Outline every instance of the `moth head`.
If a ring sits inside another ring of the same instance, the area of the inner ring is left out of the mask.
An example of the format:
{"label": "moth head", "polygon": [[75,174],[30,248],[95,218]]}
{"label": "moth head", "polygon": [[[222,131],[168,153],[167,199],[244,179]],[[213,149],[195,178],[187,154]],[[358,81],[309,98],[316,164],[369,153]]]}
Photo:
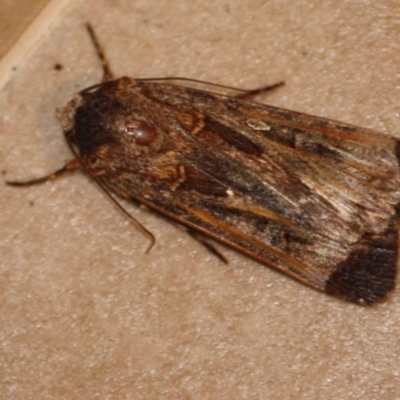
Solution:
{"label": "moth head", "polygon": [[154,112],[154,106],[136,87],[132,78],[121,78],[117,80],[109,82],[86,89],[74,96],[71,100],[58,110],[58,116],[61,121],[67,140],[75,149],[84,162],[93,173],[98,174],[105,170],[125,169],[128,163],[132,164],[132,159],[139,163],[141,157],[148,160],[150,156],[161,150],[166,140],[166,136],[161,127],[163,117]]}

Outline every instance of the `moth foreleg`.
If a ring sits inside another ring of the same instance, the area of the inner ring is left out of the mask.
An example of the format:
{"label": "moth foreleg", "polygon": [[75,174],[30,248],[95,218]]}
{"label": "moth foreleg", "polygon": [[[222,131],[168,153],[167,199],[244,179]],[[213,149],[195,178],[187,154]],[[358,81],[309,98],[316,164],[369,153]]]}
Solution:
{"label": "moth foreleg", "polygon": [[274,90],[281,87],[285,84],[284,81],[282,81],[275,84],[266,86],[260,88],[249,90],[247,90],[233,96],[237,99],[244,99],[246,100],[257,95]]}
{"label": "moth foreleg", "polygon": [[6,181],[6,184],[12,186],[28,186],[45,183],[46,182],[57,178],[67,172],[74,170],[80,166],[79,161],[75,158],[68,162],[61,168],[52,173],[39,178],[32,179],[27,181]]}
{"label": "moth foreleg", "polygon": [[192,229],[186,228],[187,232],[191,236],[202,245],[211,253],[220,259],[223,263],[228,264],[228,260],[219,252],[213,244],[202,235]]}

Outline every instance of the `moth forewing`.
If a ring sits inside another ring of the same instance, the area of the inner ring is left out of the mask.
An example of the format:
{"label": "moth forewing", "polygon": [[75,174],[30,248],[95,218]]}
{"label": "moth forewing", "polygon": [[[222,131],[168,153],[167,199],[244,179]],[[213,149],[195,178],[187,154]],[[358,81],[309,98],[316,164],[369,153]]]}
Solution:
{"label": "moth forewing", "polygon": [[85,170],[108,190],[128,199],[135,199],[183,224],[232,247],[317,289],[353,302],[370,304],[384,298],[393,287],[396,273],[398,239],[397,222],[400,197],[399,140],[366,129],[205,91],[167,83],[143,81],[123,77],[82,91],[61,109],[59,113],[67,139],[75,149]]}

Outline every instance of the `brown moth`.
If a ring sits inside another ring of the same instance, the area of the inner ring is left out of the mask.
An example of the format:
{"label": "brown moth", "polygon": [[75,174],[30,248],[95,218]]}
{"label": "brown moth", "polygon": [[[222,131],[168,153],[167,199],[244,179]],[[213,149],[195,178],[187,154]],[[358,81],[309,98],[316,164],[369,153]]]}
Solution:
{"label": "brown moth", "polygon": [[[58,111],[66,139],[77,159],[55,174],[63,172],[77,163],[107,191],[126,199],[133,199],[196,231],[231,247],[314,288],[340,298],[361,304],[371,304],[383,299],[394,286],[396,272],[398,241],[398,207],[400,196],[399,140],[370,130],[326,119],[247,101],[245,97],[259,91],[253,91],[234,97],[158,80],[144,80],[127,77],[112,80],[107,63],[90,27],[89,31],[103,61],[105,76],[104,82],[80,91]],[[49,179],[45,177],[28,183],[36,183]]]}

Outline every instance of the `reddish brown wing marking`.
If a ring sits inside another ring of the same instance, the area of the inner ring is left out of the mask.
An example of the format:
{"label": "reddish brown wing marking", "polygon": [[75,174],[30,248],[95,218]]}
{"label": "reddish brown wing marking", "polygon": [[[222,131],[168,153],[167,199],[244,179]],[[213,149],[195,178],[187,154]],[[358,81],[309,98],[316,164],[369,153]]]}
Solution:
{"label": "reddish brown wing marking", "polygon": [[[369,304],[383,298],[393,288],[396,271],[398,236],[396,228],[398,204],[400,200],[400,178],[397,140],[371,131],[319,118],[173,85],[135,81],[127,77],[101,85],[95,92],[83,92],[65,106],[61,113],[64,127],[77,147],[87,168],[109,189],[122,196],[134,198],[151,207],[311,286],[347,300]],[[138,137],[143,138],[143,122],[146,123],[146,142],[139,142]]]}

